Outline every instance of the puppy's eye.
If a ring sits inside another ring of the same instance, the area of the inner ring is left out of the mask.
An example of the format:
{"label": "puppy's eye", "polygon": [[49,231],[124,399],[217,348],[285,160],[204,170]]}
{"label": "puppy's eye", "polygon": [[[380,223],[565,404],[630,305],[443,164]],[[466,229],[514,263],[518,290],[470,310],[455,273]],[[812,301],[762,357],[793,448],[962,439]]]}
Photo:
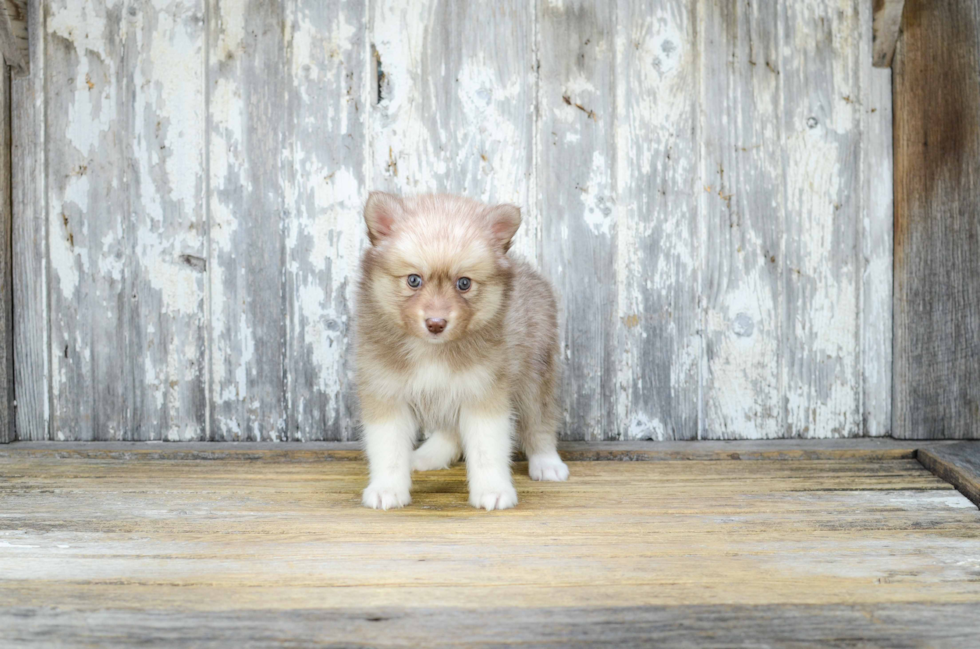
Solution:
{"label": "puppy's eye", "polygon": [[456,285],[458,290],[462,292],[468,291],[471,286],[471,279],[466,277],[462,277],[457,280]]}
{"label": "puppy's eye", "polygon": [[412,288],[419,288],[422,284],[422,279],[418,274],[412,274],[408,276],[407,281],[408,285]]}

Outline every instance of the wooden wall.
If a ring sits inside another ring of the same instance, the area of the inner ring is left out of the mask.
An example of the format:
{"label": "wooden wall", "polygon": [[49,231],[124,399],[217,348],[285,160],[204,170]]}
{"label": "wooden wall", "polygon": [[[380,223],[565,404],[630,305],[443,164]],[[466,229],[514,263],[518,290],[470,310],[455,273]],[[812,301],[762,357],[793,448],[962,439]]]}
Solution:
{"label": "wooden wall", "polygon": [[895,366],[895,435],[913,438],[980,438],[980,7],[975,0],[926,1],[905,0],[903,31],[894,62],[895,150],[895,290],[894,316]]}
{"label": "wooden wall", "polygon": [[560,291],[566,364],[564,436],[569,439],[830,437],[888,434],[891,420],[891,74],[871,67],[871,3],[860,0],[461,1],[179,0],[172,2],[37,0],[30,6],[32,76],[14,83],[18,156],[15,174],[18,429],[21,439],[303,440],[352,438],[356,434],[349,333],[353,280],[365,238],[359,212],[368,190],[447,191],[525,207],[517,249],[541,267]]}

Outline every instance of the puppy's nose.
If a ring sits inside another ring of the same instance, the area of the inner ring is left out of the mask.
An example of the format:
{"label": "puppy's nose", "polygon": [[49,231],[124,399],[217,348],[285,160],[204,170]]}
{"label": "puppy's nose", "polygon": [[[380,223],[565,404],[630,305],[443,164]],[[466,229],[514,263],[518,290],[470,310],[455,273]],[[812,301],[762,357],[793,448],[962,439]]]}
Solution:
{"label": "puppy's nose", "polygon": [[428,331],[434,334],[438,334],[442,332],[445,328],[447,323],[445,319],[437,318],[430,318],[425,320]]}

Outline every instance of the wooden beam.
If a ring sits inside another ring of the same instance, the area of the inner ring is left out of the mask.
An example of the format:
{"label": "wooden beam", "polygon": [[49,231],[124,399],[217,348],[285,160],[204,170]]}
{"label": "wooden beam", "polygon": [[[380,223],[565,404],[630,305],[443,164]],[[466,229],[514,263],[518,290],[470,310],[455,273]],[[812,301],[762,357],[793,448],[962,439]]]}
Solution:
{"label": "wooden beam", "polygon": [[12,275],[12,249],[11,245],[12,223],[11,148],[11,93],[10,74],[0,55],[0,444],[15,440],[15,431],[13,357],[13,298]]}
{"label": "wooden beam", "polygon": [[904,26],[894,62],[894,247],[893,436],[923,439],[980,439],[980,248],[980,83],[980,5],[974,0],[906,0]]}
{"label": "wooden beam", "polygon": [[902,17],[905,0],[874,0],[873,39],[873,66],[878,67],[891,67],[897,41],[901,30]]}
{"label": "wooden beam", "polygon": [[0,0],[0,52],[8,65],[18,74],[27,74],[29,70],[28,37],[27,24],[27,11],[26,0]]}
{"label": "wooden beam", "polygon": [[980,442],[961,442],[949,445],[935,446],[919,450],[916,457],[922,465],[938,477],[950,483],[980,508]]}

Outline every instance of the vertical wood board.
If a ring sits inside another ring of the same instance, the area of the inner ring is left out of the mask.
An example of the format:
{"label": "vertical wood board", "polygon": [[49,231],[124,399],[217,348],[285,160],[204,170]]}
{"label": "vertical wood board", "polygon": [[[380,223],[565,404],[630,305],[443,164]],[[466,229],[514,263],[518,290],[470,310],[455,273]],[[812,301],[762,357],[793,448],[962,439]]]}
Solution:
{"label": "vertical wood board", "polygon": [[904,31],[894,63],[895,160],[894,357],[893,435],[904,438],[980,438],[980,215],[980,19],[980,6],[969,0],[932,3],[921,0],[908,0],[905,6]]}
{"label": "vertical wood board", "polygon": [[350,334],[357,260],[366,243],[359,210],[368,190],[458,193],[524,208],[515,250],[539,266],[560,294],[564,371],[565,439],[651,439],[825,437],[887,434],[891,429],[891,243],[889,78],[871,68],[873,6],[854,0],[772,0],[754,3],[622,0],[608,4],[550,0],[485,4],[432,0],[407,4],[385,0],[248,2],[185,0],[161,6],[112,0],[83,4],[46,0],[28,4],[33,74],[14,83],[14,243],[14,346],[19,428],[23,439],[350,440],[358,435]]}
{"label": "vertical wood board", "polygon": [[48,267],[45,156],[45,119],[44,82],[45,58],[43,12],[39,2],[31,2],[27,7],[31,64],[29,76],[13,79],[11,84],[12,102],[11,117],[12,139],[12,185],[13,316],[15,391],[18,405],[16,409],[16,428],[18,440],[48,440],[50,411],[50,323],[48,307]]}

